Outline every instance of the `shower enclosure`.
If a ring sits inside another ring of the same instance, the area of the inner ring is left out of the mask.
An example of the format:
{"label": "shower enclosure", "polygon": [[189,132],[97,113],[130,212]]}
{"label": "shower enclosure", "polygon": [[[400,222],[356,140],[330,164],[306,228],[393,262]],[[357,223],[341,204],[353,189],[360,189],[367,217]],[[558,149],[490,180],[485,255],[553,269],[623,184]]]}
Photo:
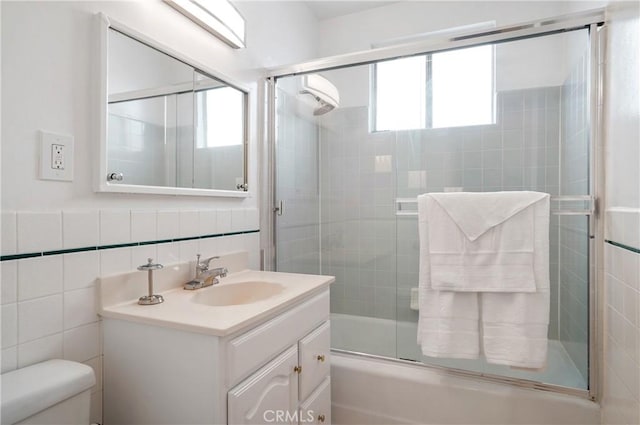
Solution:
{"label": "shower enclosure", "polygon": [[[594,234],[595,165],[594,148],[597,137],[597,31],[602,15],[593,14],[401,46],[319,61],[276,71],[271,80],[274,198],[274,236],[273,267],[279,271],[335,275],[336,281],[331,288],[332,349],[378,356],[534,387],[594,396],[594,253],[591,240]],[[552,195],[550,242],[551,311],[548,335],[550,341],[547,367],[541,371],[525,371],[475,360],[424,357],[416,341],[418,314],[417,298],[419,253],[416,196],[426,192],[460,191],[496,191],[529,190],[546,192]],[[320,105],[301,89],[301,77],[307,74],[320,74],[339,90],[339,107],[322,115],[313,115]]]}

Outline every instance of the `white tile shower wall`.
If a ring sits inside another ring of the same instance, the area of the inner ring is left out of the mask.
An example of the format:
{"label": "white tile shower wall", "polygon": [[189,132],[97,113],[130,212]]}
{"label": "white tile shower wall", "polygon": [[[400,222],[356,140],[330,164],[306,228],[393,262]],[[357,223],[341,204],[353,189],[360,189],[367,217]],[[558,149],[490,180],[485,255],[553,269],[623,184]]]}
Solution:
{"label": "white tile shower wall", "polygon": [[[588,218],[584,216],[561,216],[560,221],[560,258],[559,281],[560,299],[559,310],[559,327],[560,339],[565,349],[586,381],[588,375],[589,277],[589,252]],[[589,62],[588,49],[577,59],[562,89],[561,98],[561,115],[560,132],[561,138],[560,195],[585,195],[589,193],[589,162],[588,77],[588,66]]]}
{"label": "white tile shower wall", "polygon": [[608,26],[606,34],[605,83],[604,111],[605,121],[605,192],[606,196],[605,239],[627,247],[618,247],[605,243],[604,283],[599,287],[605,287],[603,304],[604,326],[604,357],[602,366],[604,378],[601,401],[602,424],[636,424],[640,423],[640,294],[640,173],[638,166],[640,154],[640,105],[638,101],[640,65],[640,9],[638,2],[611,2],[607,10]]}
{"label": "white tile shower wall", "polygon": [[[536,190],[558,195],[559,181],[559,129],[560,86],[534,89],[499,92],[498,97],[498,124],[485,126],[368,133],[368,108],[340,108],[322,117],[320,132],[321,166],[322,273],[336,275],[336,282],[332,287],[332,311],[406,321],[417,321],[417,313],[409,308],[411,287],[417,287],[418,257],[417,221],[413,218],[395,218],[395,197],[411,198],[428,191],[443,191],[447,186],[463,187],[466,191]],[[551,234],[551,258],[553,298],[550,337],[556,339],[558,334],[557,305],[558,236],[557,219],[553,218]]]}
{"label": "white tile shower wall", "polygon": [[605,282],[606,294],[605,313],[606,328],[604,376],[603,415],[603,424],[640,424],[640,254],[605,243]]}
{"label": "white tile shower wall", "polygon": [[[1,261],[2,289],[2,373],[52,358],[64,358],[86,363],[94,368],[99,383],[92,389],[92,421],[101,423],[101,368],[100,323],[97,314],[96,281],[98,277],[132,270],[151,256],[166,264],[183,260],[193,262],[196,253],[213,255],[240,250],[249,251],[251,268],[259,268],[259,232],[219,237],[128,247],[73,252]],[[65,211],[55,213],[55,217],[83,217],[72,225],[62,227],[61,240],[75,241],[70,246],[84,248],[97,245],[97,228],[109,237],[102,239],[114,244],[155,240],[161,225],[169,224],[171,217],[178,224],[181,211],[129,210],[83,212]],[[231,223],[223,225],[224,232],[218,231],[215,210],[188,210],[181,218],[196,221],[181,229],[190,229],[193,233],[181,233],[188,237],[229,232]],[[236,221],[235,232],[258,230],[258,211],[254,209],[228,209],[226,213],[230,221]],[[44,252],[38,243],[44,236],[30,232],[20,232],[17,239],[26,238],[17,245],[31,250],[16,253]],[[52,213],[28,213],[29,221],[44,223],[51,221]],[[79,246],[84,231],[92,232],[91,245]],[[175,225],[173,233],[163,235],[170,238],[178,238],[180,226]],[[3,246],[3,256],[16,254],[15,249]],[[15,212],[3,216],[16,217]]]}

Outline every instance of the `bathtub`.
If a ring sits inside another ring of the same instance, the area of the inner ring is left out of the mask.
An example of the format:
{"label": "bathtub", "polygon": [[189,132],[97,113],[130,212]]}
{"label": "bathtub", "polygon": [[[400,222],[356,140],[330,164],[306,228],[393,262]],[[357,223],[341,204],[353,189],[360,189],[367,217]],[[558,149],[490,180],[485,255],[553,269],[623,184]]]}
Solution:
{"label": "bathtub", "polygon": [[331,369],[332,399],[332,423],[337,425],[428,424],[568,424],[594,425],[600,424],[599,406],[595,403],[578,397],[510,386],[476,379],[456,376],[441,370],[420,367],[384,360],[333,352]]}
{"label": "bathtub", "polygon": [[[332,355],[332,423],[338,424],[488,424],[600,424],[599,404],[580,397],[519,387],[456,374],[440,369],[368,356],[334,351]],[[332,314],[332,347],[360,351],[387,357],[401,357],[411,351],[411,347],[402,347],[404,340],[411,338],[415,346],[415,331],[410,324],[381,319],[336,314]],[[550,359],[562,355],[561,343],[550,345]],[[550,360],[550,370],[555,364],[560,370],[565,364]],[[439,364],[448,367],[457,367],[474,370],[468,366]]]}

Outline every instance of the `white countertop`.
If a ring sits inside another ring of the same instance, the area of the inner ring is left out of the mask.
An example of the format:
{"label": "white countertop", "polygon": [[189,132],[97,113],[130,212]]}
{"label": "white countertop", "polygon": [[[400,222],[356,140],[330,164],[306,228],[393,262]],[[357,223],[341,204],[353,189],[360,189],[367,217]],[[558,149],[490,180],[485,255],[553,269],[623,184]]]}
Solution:
{"label": "white countertop", "polygon": [[[113,283],[118,277],[107,278],[113,282],[102,283],[102,301],[100,311],[101,317],[126,320],[188,331],[220,336],[226,336],[256,324],[325,289],[336,279],[331,276],[311,275],[275,272],[246,270],[228,274],[226,278],[220,278],[220,284],[196,290],[184,290],[182,286],[161,292],[154,291],[164,297],[164,303],[150,306],[137,305],[137,298],[119,302],[110,294],[105,297],[105,289],[113,287]],[[214,290],[218,287],[248,281],[260,281],[276,283],[283,286],[282,292],[260,301],[245,304],[226,306],[210,306],[194,302],[194,297],[207,291]],[[124,275],[119,278],[123,283],[130,285],[131,279]],[[145,286],[136,284],[139,295],[144,295]],[[139,280],[145,273],[134,273],[135,280]]]}

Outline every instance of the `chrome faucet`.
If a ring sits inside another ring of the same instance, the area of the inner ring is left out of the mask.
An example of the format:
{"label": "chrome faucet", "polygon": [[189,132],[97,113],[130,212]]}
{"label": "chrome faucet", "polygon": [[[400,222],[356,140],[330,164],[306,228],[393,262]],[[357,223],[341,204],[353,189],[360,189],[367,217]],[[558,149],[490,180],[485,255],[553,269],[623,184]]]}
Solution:
{"label": "chrome faucet", "polygon": [[206,259],[201,262],[200,259],[201,255],[197,253],[197,258],[195,268],[195,278],[184,285],[184,289],[192,290],[214,285],[219,283],[218,277],[226,277],[228,271],[225,267],[220,267],[212,269],[209,269],[209,265],[212,260],[220,258],[219,256],[214,256]]}

